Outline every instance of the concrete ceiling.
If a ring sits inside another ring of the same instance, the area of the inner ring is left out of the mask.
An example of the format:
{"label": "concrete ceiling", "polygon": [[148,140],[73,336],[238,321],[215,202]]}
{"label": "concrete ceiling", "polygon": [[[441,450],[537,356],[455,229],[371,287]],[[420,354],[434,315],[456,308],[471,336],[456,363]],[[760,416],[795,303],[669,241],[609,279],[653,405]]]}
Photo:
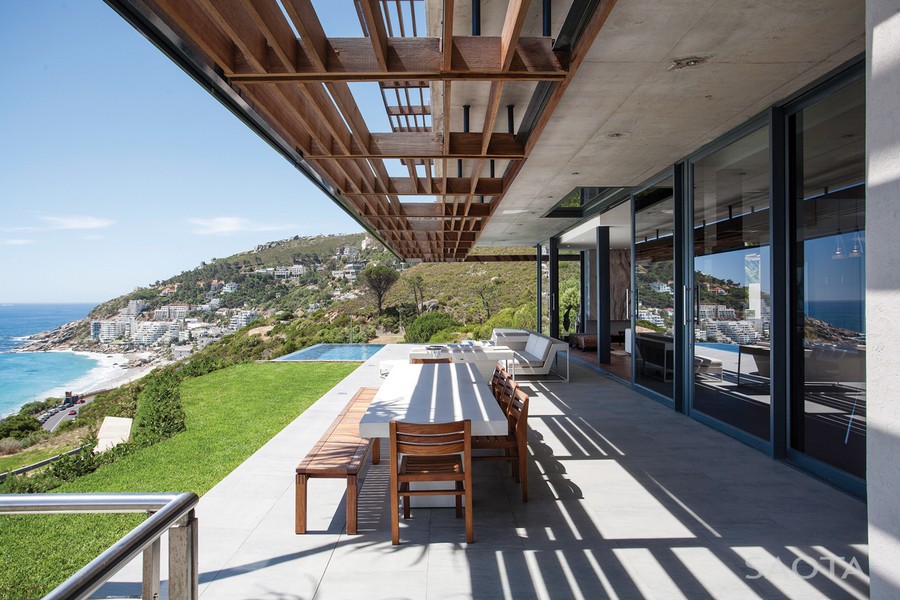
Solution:
{"label": "concrete ceiling", "polygon": [[[576,219],[540,218],[565,195],[576,186],[635,186],[863,52],[865,48],[864,3],[850,0],[674,0],[649,3],[641,0],[618,0],[608,19],[522,169],[482,233],[478,246],[537,244],[577,223]],[[695,57],[701,59],[695,66],[673,67],[677,61]],[[574,245],[585,236],[593,236],[591,225],[579,235],[567,236]]]}

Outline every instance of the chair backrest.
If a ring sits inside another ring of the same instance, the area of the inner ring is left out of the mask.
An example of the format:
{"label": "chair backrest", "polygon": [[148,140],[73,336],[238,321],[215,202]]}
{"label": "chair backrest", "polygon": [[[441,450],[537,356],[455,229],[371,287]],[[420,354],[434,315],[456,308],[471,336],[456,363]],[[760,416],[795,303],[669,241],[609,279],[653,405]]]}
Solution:
{"label": "chair backrest", "polygon": [[499,402],[500,393],[505,383],[510,377],[508,371],[498,363],[493,373],[491,381],[491,388],[494,396]]}
{"label": "chair backrest", "polygon": [[510,406],[514,398],[519,386],[518,386],[517,382],[510,377],[506,379],[501,388],[497,397],[497,400],[504,413],[508,415]]}
{"label": "chair backrest", "polygon": [[443,423],[412,423],[392,420],[389,424],[392,464],[393,469],[399,454],[416,455],[446,455],[462,453],[469,457],[471,450],[471,421],[467,420]]}
{"label": "chair backrest", "polygon": [[529,397],[525,392],[518,388],[515,391],[510,403],[508,413],[507,412],[510,432],[523,439],[527,439],[527,424]]}
{"label": "chair backrest", "polygon": [[410,358],[410,364],[442,364],[451,363],[451,357],[444,357],[442,358]]}

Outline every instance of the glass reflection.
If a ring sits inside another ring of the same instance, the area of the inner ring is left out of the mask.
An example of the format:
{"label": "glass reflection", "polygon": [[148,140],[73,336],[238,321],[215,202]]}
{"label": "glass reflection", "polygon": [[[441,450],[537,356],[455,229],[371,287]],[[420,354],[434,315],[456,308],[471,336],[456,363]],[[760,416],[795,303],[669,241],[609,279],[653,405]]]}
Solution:
{"label": "glass reflection", "polygon": [[791,117],[793,205],[797,226],[795,249],[795,302],[792,347],[794,369],[791,399],[791,447],[861,478],[865,476],[866,397],[865,390],[865,187],[864,84],[861,80]]}
{"label": "glass reflection", "polygon": [[636,383],[653,390],[671,399],[674,393],[674,203],[671,177],[656,185],[634,195],[635,265],[634,278],[635,286],[632,308],[634,315],[634,335],[630,329],[626,331],[626,351],[631,350],[634,356],[634,379]]}
{"label": "glass reflection", "polygon": [[693,167],[694,190],[694,384],[693,409],[765,440],[770,439],[770,325],[771,301],[769,235],[769,127],[764,127],[696,162]]}

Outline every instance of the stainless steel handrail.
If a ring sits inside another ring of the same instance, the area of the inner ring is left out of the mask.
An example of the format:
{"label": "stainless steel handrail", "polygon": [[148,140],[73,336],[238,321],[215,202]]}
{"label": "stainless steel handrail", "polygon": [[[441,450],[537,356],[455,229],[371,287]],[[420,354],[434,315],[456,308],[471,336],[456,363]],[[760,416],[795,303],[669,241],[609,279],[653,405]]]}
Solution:
{"label": "stainless steel handrail", "polygon": [[[152,513],[147,519],[43,598],[55,600],[87,598],[126,564],[145,550],[144,583],[144,598],[152,598],[159,592],[159,540],[163,533],[170,530],[170,574],[169,595],[171,599],[195,599],[197,595],[197,522],[193,511],[200,499],[194,493],[101,493],[97,494],[20,494],[0,495],[0,513],[11,514],[102,513],[121,513],[148,512]],[[145,581],[148,574],[156,577],[156,581]]]}

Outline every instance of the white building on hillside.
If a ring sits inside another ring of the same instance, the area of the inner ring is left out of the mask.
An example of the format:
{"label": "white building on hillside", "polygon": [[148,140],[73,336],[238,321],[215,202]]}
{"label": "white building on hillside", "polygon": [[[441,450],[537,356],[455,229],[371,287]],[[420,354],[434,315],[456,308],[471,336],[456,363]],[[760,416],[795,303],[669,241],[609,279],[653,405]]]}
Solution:
{"label": "white building on hillside", "polygon": [[257,312],[252,310],[241,310],[236,312],[231,316],[230,323],[230,329],[236,330],[246,326],[257,318]]}

